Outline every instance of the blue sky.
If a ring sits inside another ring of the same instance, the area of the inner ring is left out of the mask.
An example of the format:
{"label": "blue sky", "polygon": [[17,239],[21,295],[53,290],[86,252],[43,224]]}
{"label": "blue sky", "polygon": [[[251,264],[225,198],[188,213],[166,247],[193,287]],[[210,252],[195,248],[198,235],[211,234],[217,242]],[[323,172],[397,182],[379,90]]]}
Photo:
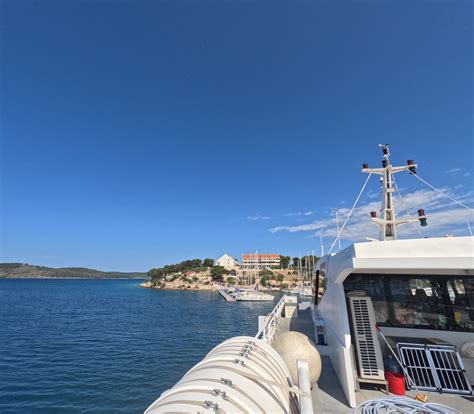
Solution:
{"label": "blue sky", "polygon": [[[0,260],[55,266],[84,266],[108,270],[143,270],[192,257],[217,257],[225,252],[235,255],[255,251],[296,255],[319,249],[320,233],[327,248],[334,238],[334,210],[338,209],[343,220],[364,181],[359,168],[364,161],[376,167],[381,161],[378,143],[391,143],[394,164],[413,159],[418,162],[420,176],[472,206],[473,182],[473,2],[412,1],[408,2],[352,1],[259,2],[255,1],[122,1],[3,1],[1,5],[1,255]],[[411,176],[405,175],[396,178],[413,214],[420,206],[432,213],[426,235],[467,234],[467,211],[439,198]],[[377,196],[377,181],[371,180],[353,224],[343,236],[343,246],[377,230],[366,218]],[[416,237],[415,229],[406,229],[403,237]]]}

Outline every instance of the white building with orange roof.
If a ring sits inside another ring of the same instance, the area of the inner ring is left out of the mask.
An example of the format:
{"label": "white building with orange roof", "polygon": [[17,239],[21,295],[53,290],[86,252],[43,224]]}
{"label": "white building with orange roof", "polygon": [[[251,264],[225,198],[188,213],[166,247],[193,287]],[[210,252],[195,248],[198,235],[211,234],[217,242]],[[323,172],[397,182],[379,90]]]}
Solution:
{"label": "white building with orange roof", "polygon": [[242,261],[243,263],[242,268],[246,270],[267,270],[280,267],[280,262],[281,254],[256,254],[242,254]]}

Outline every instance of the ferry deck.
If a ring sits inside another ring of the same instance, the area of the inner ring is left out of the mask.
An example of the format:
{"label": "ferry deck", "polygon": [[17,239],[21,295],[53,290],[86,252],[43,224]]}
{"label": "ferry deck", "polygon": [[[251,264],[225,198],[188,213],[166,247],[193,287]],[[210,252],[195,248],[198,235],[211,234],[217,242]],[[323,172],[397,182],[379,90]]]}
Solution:
{"label": "ferry deck", "polygon": [[[317,383],[313,388],[311,393],[313,405],[314,413],[352,413],[353,409],[348,404],[345,396],[328,356],[324,355],[324,346],[317,346],[318,349],[321,354],[322,366],[321,375]],[[274,333],[275,338],[284,333],[291,331],[299,332],[307,336],[316,344],[315,331],[315,327],[312,315],[312,304],[309,299],[298,303],[298,313],[289,318],[279,317],[276,323],[276,329]],[[463,413],[470,413],[474,411],[474,398],[467,396],[442,395],[437,393],[425,393],[428,397],[429,402],[441,404],[451,407],[458,410]],[[368,384],[364,384],[356,394],[357,405],[365,401],[392,396],[386,392],[384,387]],[[407,391],[406,395],[414,398],[417,393],[413,391]]]}

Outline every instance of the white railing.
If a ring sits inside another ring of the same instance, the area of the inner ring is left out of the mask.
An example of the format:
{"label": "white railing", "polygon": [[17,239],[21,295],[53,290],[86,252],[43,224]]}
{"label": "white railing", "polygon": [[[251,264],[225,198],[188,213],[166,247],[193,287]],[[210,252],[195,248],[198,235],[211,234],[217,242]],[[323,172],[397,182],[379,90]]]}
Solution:
{"label": "white railing", "polygon": [[265,317],[263,325],[256,335],[255,338],[263,340],[267,342],[273,340],[278,326],[280,321],[283,310],[285,306],[288,301],[287,298],[288,298],[285,294],[280,300],[272,311]]}
{"label": "white railing", "polygon": [[314,414],[311,392],[310,377],[309,370],[309,365],[307,360],[298,359],[297,362],[298,384],[299,389],[302,393],[300,396],[300,414]]}

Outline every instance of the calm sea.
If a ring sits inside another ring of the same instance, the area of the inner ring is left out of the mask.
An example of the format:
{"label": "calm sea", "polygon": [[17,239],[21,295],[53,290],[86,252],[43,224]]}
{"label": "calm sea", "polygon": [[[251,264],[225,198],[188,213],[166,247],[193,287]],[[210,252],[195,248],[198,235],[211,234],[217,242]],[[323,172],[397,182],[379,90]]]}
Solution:
{"label": "calm sea", "polygon": [[227,303],[215,292],[173,292],[138,288],[138,281],[108,280],[37,280],[0,280],[0,413],[95,413],[140,413],[164,391],[173,385],[194,364],[223,339],[238,335],[255,335],[257,328],[257,315],[267,313],[273,308],[273,303]]}

